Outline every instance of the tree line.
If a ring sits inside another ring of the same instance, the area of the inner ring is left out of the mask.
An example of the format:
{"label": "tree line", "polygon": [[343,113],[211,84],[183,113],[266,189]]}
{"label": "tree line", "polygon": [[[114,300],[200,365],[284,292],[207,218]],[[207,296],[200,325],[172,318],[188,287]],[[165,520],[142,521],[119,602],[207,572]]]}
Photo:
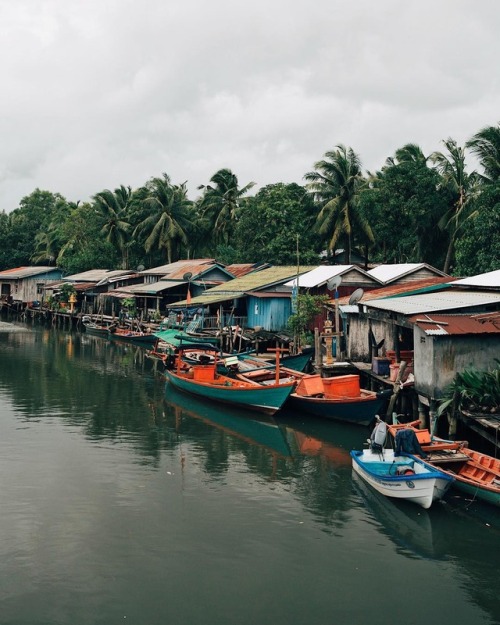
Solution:
{"label": "tree line", "polygon": [[[344,249],[343,262],[350,263],[355,251],[368,263],[426,262],[456,275],[471,275],[500,268],[500,124],[481,129],[462,146],[450,138],[443,142],[443,150],[426,155],[417,144],[406,144],[388,158],[379,172],[363,171],[361,158],[352,148],[340,145],[329,151],[304,176],[304,185],[280,182],[262,187],[252,196],[253,181],[243,185],[228,167],[217,171],[207,184],[199,187],[199,198],[190,200],[186,183],[175,184],[166,173],[152,178],[136,190],[128,186],[99,191],[87,202],[70,202],[60,194],[38,189],[22,199],[15,211],[0,213],[0,269],[36,264],[57,265],[70,274],[94,268],[131,268],[156,266],[184,258],[213,257],[226,264],[241,262],[269,262],[273,264],[318,264],[322,258],[333,263],[336,249]],[[477,170],[469,171],[465,161],[471,155],[477,163]]]}

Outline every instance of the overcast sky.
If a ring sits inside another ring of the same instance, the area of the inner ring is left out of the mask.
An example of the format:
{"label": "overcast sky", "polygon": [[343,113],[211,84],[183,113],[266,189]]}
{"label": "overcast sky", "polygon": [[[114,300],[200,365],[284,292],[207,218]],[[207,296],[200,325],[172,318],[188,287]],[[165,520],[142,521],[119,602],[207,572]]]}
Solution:
{"label": "overcast sky", "polygon": [[500,0],[483,0],[155,0],[0,0],[0,128],[0,209],[9,212],[37,187],[64,195],[69,201],[86,200],[99,191],[123,185],[135,188],[166,171],[174,183],[188,182],[191,200],[217,170],[228,166],[238,177],[241,186],[253,180],[258,187],[277,182],[303,182],[303,177],[327,151],[342,143],[358,152],[365,169],[378,170],[396,149],[409,142],[418,143],[426,154],[442,148],[440,141],[451,136],[461,144],[483,127],[500,122]]}

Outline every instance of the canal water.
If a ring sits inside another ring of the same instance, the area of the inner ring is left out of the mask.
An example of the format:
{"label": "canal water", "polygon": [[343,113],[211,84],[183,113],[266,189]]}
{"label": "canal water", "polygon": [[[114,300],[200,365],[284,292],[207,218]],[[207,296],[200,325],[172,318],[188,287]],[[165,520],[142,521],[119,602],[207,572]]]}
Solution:
{"label": "canal water", "polygon": [[467,623],[476,625],[500,623],[499,575],[500,511],[450,492],[446,500],[427,511],[411,505],[393,504],[370,490],[352,475],[348,450],[361,447],[369,432],[363,428],[343,426],[285,412],[273,421],[195,400],[167,388],[154,362],[145,358],[143,349],[110,343],[97,337],[51,329],[20,326],[19,332],[0,332],[0,625],[211,625],[300,625],[404,623],[418,625]]}

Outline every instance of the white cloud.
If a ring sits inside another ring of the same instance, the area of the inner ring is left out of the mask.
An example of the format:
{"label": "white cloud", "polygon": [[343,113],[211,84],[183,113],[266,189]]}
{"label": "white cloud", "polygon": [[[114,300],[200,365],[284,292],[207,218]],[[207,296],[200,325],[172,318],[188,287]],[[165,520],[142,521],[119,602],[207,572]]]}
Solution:
{"label": "white cloud", "polygon": [[341,142],[355,148],[367,169],[378,169],[398,147],[413,141],[429,153],[441,147],[440,141],[451,136],[463,142],[482,127],[499,122],[500,87],[497,67],[500,12],[497,0],[456,0],[452,2],[381,0],[295,2],[256,0],[249,5],[227,0],[179,0],[139,2],[131,0],[44,0],[0,0],[0,18],[2,25],[0,77],[3,95],[0,101],[0,210],[9,211],[37,187],[61,193],[71,200],[85,200],[102,189],[124,184],[135,187],[166,171],[175,183],[187,180],[193,197],[220,167],[231,167],[243,185],[253,179],[260,186],[278,181],[303,183],[303,175],[330,149]]}

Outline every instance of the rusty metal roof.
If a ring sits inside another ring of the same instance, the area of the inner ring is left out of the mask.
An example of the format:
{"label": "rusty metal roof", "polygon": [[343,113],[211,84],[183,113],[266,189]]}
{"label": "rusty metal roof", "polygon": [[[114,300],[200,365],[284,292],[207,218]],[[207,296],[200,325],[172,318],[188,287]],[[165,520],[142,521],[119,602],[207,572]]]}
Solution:
{"label": "rusty metal roof", "polygon": [[[414,294],[417,294],[445,288],[456,279],[455,278],[435,276],[413,282],[388,286],[364,292],[360,302],[363,303],[370,300]],[[349,295],[339,298],[338,304],[348,304],[351,296]],[[336,302],[332,299],[330,303]]]}
{"label": "rusty metal roof", "polygon": [[32,267],[21,267],[10,269],[5,270],[0,272],[0,279],[20,279],[37,275],[56,271],[61,272],[59,268],[52,266],[34,266]]}
{"label": "rusty metal roof", "polygon": [[470,315],[446,315],[426,314],[416,315],[409,318],[409,321],[417,326],[428,335],[442,336],[453,335],[486,334],[500,334],[500,312],[496,312]]}
{"label": "rusty metal roof", "polygon": [[[91,289],[95,287],[97,283],[93,282],[83,282],[81,283],[72,283],[71,286],[78,292],[83,292]],[[62,287],[67,285],[68,283],[63,280],[61,281],[53,282],[49,284],[44,287],[46,291],[56,291],[61,289]]]}
{"label": "rusty metal roof", "polygon": [[254,271],[258,271],[269,268],[271,266],[266,263],[240,263],[228,265],[224,268],[228,271],[236,278],[238,278],[248,274]]}

